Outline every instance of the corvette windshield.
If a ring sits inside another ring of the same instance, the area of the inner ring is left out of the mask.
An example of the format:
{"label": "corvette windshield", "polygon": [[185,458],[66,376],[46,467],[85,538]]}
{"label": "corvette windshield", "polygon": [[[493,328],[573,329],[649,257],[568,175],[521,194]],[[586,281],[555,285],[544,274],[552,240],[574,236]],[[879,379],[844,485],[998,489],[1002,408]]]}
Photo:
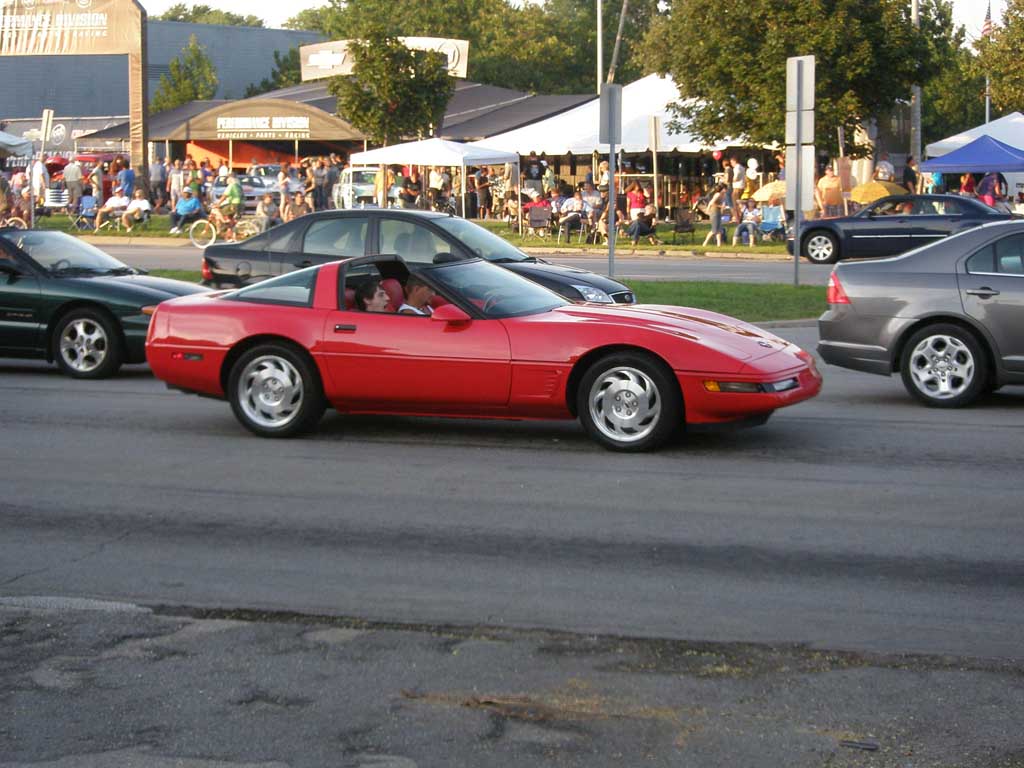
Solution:
{"label": "corvette windshield", "polygon": [[60,232],[42,231],[11,230],[0,233],[4,238],[22,250],[41,267],[53,274],[77,272],[95,273],[128,272],[134,271],[123,263],[95,247],[78,239]]}
{"label": "corvette windshield", "polygon": [[524,261],[531,258],[511,245],[506,240],[475,224],[462,218],[451,217],[433,219],[436,224],[460,241],[474,256],[478,256],[492,262],[503,263]]}
{"label": "corvette windshield", "polygon": [[481,261],[456,262],[429,271],[429,276],[443,287],[464,298],[482,310],[487,318],[498,318],[536,314],[569,304],[562,297],[535,283],[506,270]]}

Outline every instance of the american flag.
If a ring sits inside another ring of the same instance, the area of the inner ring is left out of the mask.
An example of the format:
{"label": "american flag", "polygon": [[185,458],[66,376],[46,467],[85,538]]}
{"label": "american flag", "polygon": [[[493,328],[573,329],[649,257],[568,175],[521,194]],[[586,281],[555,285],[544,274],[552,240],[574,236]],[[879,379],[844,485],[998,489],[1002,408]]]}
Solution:
{"label": "american flag", "polygon": [[981,36],[984,37],[991,36],[993,32],[993,26],[991,16],[991,0],[990,0],[988,4],[985,18],[981,28]]}

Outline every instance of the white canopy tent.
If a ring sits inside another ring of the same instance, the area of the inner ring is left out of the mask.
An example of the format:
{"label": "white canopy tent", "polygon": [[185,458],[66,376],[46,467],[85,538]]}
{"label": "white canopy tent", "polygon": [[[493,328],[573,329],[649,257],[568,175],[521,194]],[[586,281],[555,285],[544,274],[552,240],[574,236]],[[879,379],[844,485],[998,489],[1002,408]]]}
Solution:
{"label": "white canopy tent", "polygon": [[1015,112],[990,122],[930,144],[926,145],[926,154],[930,157],[939,157],[967,145],[983,135],[987,135],[1015,148],[1024,149],[1024,115],[1020,112]]}
{"label": "white canopy tent", "polygon": [[[695,153],[704,150],[723,149],[736,143],[727,141],[713,145],[704,144],[686,131],[672,133],[667,124],[675,118],[667,106],[679,100],[679,92],[672,78],[650,75],[622,87],[622,142],[616,146],[622,151],[630,153],[653,151],[666,152],[675,151]],[[534,152],[555,155],[573,154],[584,155],[608,150],[608,145],[598,142],[600,101],[596,99],[565,112],[526,126],[475,142],[469,146],[512,151],[525,155]],[[656,136],[652,130],[652,117],[659,119]]]}
{"label": "white canopy tent", "polygon": [[14,156],[19,157],[30,157],[34,151],[32,142],[30,140],[12,135],[4,132],[0,132],[0,157]]}
{"label": "white canopy tent", "polygon": [[486,165],[510,163],[516,167],[515,180],[519,178],[519,155],[514,152],[449,141],[437,138],[408,142],[352,154],[349,160],[354,164],[381,165],[397,164],[404,165],[457,166],[462,169],[461,192],[463,215],[466,209],[466,168]]}

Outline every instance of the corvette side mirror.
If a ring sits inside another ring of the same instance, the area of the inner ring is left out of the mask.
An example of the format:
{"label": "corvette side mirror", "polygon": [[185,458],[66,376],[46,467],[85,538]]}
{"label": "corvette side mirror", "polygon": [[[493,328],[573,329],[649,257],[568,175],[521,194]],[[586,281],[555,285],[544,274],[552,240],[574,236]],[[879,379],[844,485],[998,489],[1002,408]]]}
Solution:
{"label": "corvette side mirror", "polygon": [[471,322],[470,316],[459,307],[451,303],[447,303],[435,309],[431,316],[431,320],[444,322],[455,325],[460,324],[467,324]]}

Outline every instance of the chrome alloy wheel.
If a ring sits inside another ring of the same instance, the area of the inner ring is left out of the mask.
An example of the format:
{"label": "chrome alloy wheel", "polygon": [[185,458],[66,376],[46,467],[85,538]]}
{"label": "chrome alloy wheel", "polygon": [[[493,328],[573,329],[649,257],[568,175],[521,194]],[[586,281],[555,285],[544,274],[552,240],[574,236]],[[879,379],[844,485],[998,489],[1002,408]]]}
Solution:
{"label": "chrome alloy wheel", "polygon": [[657,427],[661,414],[661,396],[655,383],[647,374],[633,367],[616,367],[608,370],[597,378],[591,388],[588,400],[591,419],[599,431],[611,440],[621,443],[630,443],[644,439]]}
{"label": "chrome alloy wheel", "polygon": [[975,360],[969,348],[958,338],[947,335],[933,335],[923,339],[918,343],[909,356],[910,371],[913,383],[921,393],[931,399],[944,400],[954,398],[964,393],[971,385],[975,377]]}
{"label": "chrome alloy wheel", "polygon": [[287,359],[274,355],[265,355],[254,359],[246,366],[238,380],[238,402],[246,417],[259,426],[271,429],[283,428],[298,416],[303,400],[303,384],[301,374]]}
{"label": "chrome alloy wheel", "polygon": [[815,234],[810,237],[806,244],[807,257],[814,262],[827,262],[833,257],[834,251],[834,244],[832,240],[828,235],[822,234]]}
{"label": "chrome alloy wheel", "polygon": [[60,337],[59,348],[62,359],[69,368],[78,373],[91,373],[101,366],[108,356],[110,341],[104,328],[93,319],[83,318],[68,323]]}

